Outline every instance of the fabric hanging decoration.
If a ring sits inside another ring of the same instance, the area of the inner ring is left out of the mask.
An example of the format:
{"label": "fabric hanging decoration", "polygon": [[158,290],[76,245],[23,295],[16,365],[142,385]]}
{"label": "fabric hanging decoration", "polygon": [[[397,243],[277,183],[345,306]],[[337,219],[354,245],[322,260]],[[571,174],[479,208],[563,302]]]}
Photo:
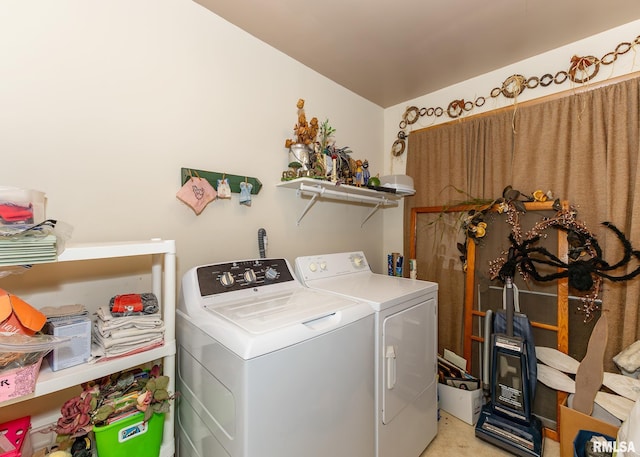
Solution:
{"label": "fabric hanging decoration", "polygon": [[251,206],[251,192],[253,185],[246,180],[246,177],[244,182],[240,182],[240,205]]}
{"label": "fabric hanging decoration", "polygon": [[222,178],[217,180],[217,197],[220,199],[231,199],[231,191],[229,183],[227,179],[224,174]]}
{"label": "fabric hanging decoration", "polygon": [[213,187],[206,179],[202,178],[195,172],[195,176],[189,171],[190,178],[177,193],[176,197],[193,209],[198,216],[211,201],[215,200],[217,193]]}

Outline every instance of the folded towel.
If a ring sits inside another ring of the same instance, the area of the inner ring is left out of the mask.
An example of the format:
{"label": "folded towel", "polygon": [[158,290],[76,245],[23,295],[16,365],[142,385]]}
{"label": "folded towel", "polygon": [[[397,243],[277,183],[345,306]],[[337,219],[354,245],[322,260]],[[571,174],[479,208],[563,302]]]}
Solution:
{"label": "folded towel", "polygon": [[164,340],[160,340],[151,343],[138,346],[123,352],[121,350],[111,351],[105,351],[105,349],[99,345],[95,343],[92,344],[91,353],[91,358],[88,363],[94,363],[103,361],[107,361],[147,351],[155,348],[160,347],[164,344]]}
{"label": "folded towel", "polygon": [[113,357],[133,354],[164,345],[164,339],[160,338],[155,338],[150,341],[138,343],[124,344],[106,348],[96,340],[94,340],[91,346],[91,355],[94,360],[100,357]]}
{"label": "folded towel", "polygon": [[143,325],[139,326],[135,325],[127,325],[111,328],[102,326],[100,320],[94,324],[94,330],[104,338],[118,339],[137,336],[139,337],[147,335],[159,334],[163,334],[165,328],[161,320],[159,325],[155,325],[148,327]]}
{"label": "folded towel", "polygon": [[40,308],[41,312],[46,315],[47,319],[64,318],[76,316],[87,315],[88,312],[85,306],[81,304],[68,304],[70,305],[54,306],[47,306]]}
{"label": "folded towel", "polygon": [[98,332],[94,332],[92,340],[107,349],[116,346],[130,346],[142,343],[148,343],[156,339],[164,339],[164,331],[159,332],[148,332],[138,335],[130,336],[119,338],[105,338]]}
{"label": "folded towel", "polygon": [[99,320],[95,321],[102,331],[110,331],[120,329],[134,328],[141,329],[151,329],[161,327],[163,324],[163,320],[158,318],[150,320],[137,320],[134,318],[126,318],[121,320],[105,321]]}
{"label": "folded towel", "polygon": [[157,338],[143,343],[118,345],[107,348],[96,342],[92,347],[96,348],[95,354],[94,354],[92,349],[92,354],[97,356],[100,353],[107,357],[122,356],[126,354],[137,352],[142,352],[142,348],[161,346],[164,340],[161,338]]}

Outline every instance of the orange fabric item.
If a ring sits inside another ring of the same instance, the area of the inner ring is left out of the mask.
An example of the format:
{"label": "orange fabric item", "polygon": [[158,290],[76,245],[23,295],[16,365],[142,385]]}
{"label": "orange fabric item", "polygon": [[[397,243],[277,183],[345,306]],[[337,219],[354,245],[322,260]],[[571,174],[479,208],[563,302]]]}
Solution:
{"label": "orange fabric item", "polygon": [[143,306],[142,299],[140,294],[124,294],[115,296],[113,301],[113,305],[110,311],[113,313],[139,313],[143,311]]}
{"label": "orange fabric item", "polygon": [[9,296],[4,290],[0,289],[0,322],[6,320],[11,314],[13,310]]}
{"label": "orange fabric item", "polygon": [[9,293],[0,288],[0,332],[15,333],[19,333],[31,336],[36,332],[42,329],[46,321],[46,316],[42,313],[17,296]]}

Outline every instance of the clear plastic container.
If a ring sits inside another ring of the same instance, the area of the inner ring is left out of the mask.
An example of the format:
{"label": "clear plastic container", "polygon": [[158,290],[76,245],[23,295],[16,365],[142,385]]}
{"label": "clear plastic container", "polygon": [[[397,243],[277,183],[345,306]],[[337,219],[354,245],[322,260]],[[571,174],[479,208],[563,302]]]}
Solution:
{"label": "clear plastic container", "polygon": [[413,179],[407,175],[403,175],[398,174],[394,175],[387,175],[380,177],[380,186],[388,188],[395,189],[397,194],[404,195],[411,195],[415,193],[414,184]]}
{"label": "clear plastic container", "polygon": [[45,193],[38,191],[12,187],[0,186],[0,225],[36,224],[45,221]]}

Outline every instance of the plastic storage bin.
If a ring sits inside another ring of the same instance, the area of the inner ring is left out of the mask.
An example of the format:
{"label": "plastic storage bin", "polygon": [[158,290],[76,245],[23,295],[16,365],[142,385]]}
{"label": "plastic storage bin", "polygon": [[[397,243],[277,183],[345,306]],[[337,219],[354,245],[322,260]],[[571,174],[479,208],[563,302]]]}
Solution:
{"label": "plastic storage bin", "polygon": [[20,368],[11,369],[0,372],[0,403],[15,398],[30,394],[34,391],[36,381],[38,377],[42,360],[42,356],[38,361],[30,365]]}
{"label": "plastic storage bin", "polygon": [[[25,417],[17,419],[1,424],[0,425],[0,432],[6,439],[5,443],[9,443],[14,448],[3,452],[4,447],[0,447],[0,457],[21,457],[21,451],[23,448],[23,444],[28,436],[30,425],[30,416],[25,416]],[[29,452],[28,457],[32,456]]]}
{"label": "plastic storage bin", "polygon": [[94,427],[97,452],[99,457],[118,457],[125,456],[148,457],[159,457],[163,434],[164,414],[154,414],[149,421],[144,423],[144,413],[137,413],[130,417],[106,426]]}
{"label": "plastic storage bin", "polygon": [[382,187],[390,188],[395,190],[397,194],[402,195],[411,195],[415,194],[415,191],[413,179],[409,176],[405,175],[399,175],[386,175],[379,178]]}
{"label": "plastic storage bin", "polygon": [[9,226],[19,224],[36,224],[45,220],[45,194],[40,191],[16,188],[12,187],[0,186],[0,226],[5,225]]}

